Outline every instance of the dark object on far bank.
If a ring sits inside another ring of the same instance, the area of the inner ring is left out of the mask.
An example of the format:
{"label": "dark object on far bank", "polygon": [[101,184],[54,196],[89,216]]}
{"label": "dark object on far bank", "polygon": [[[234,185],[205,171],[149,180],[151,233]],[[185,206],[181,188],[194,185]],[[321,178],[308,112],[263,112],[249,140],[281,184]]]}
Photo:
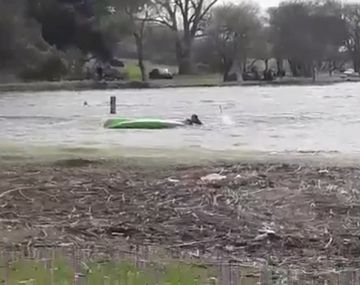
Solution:
{"label": "dark object on far bank", "polygon": [[286,73],[284,70],[280,70],[277,72],[275,72],[271,69],[267,69],[269,70],[264,70],[262,74],[256,70],[247,71],[242,74],[242,77],[244,81],[262,81],[260,80],[268,81],[272,81],[274,80],[278,77],[283,77],[287,74]]}
{"label": "dark object on far bank", "polygon": [[276,77],[274,72],[270,69],[266,70],[264,70],[263,77],[264,81],[273,81],[275,78]]}
{"label": "dark object on far bank", "polygon": [[112,59],[111,59],[109,63],[110,63],[111,66],[116,67],[125,67],[125,66],[124,62],[118,59],[114,58]]}
{"label": "dark object on far bank", "polygon": [[286,75],[286,71],[285,70],[281,70],[281,69],[277,71],[277,77],[280,77],[281,78],[285,76]]}
{"label": "dark object on far bank", "polygon": [[173,74],[172,74],[166,69],[160,69],[156,68],[149,72],[149,78],[152,79],[173,79]]}
{"label": "dark object on far bank", "polygon": [[256,71],[246,71],[248,72],[243,72],[242,77],[243,80],[246,81],[260,81],[261,79],[261,78],[260,74]]}
{"label": "dark object on far bank", "polygon": [[103,74],[104,76],[103,72],[103,68],[100,66],[99,65],[96,69],[97,78],[100,82],[103,78]]}
{"label": "dark object on far bank", "polygon": [[202,125],[203,123],[201,122],[196,114],[193,114],[190,119],[186,119],[184,123],[187,125]]}
{"label": "dark object on far bank", "polygon": [[224,76],[224,82],[234,82],[238,81],[238,77],[236,73],[230,73],[232,74],[228,74]]}

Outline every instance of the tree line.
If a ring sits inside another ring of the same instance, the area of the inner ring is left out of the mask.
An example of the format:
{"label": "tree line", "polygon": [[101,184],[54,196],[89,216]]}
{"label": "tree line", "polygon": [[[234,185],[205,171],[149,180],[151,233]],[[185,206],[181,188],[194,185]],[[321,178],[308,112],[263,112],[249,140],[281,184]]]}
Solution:
{"label": "tree line", "polygon": [[137,59],[143,80],[147,79],[146,72],[145,59],[160,60],[178,64],[178,74],[191,74],[196,72],[199,65],[207,66],[209,70],[222,73],[225,81],[229,78],[232,69],[236,68],[245,73],[249,67],[249,61],[263,60],[267,71],[269,59],[276,59],[278,73],[284,69],[283,64],[287,60],[293,76],[313,76],[315,68],[326,68],[330,74],[335,70],[340,69],[346,63],[351,62],[355,71],[360,71],[360,4],[345,4],[338,0],[298,1],[286,1],[265,11],[252,2],[246,2],[221,4],[219,0],[18,0],[14,1],[0,0],[0,57],[2,70],[12,70],[23,77],[41,77],[45,75],[45,79],[56,79],[69,72],[70,68],[80,70],[86,56],[91,55],[105,62],[117,55],[122,57],[124,52]]}

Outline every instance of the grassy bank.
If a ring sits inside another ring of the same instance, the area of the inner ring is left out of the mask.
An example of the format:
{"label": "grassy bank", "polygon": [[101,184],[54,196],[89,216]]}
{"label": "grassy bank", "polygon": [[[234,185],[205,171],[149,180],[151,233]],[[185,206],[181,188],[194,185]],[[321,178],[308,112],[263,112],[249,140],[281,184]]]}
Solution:
{"label": "grassy bank", "polygon": [[33,165],[50,165],[55,162],[63,161],[78,162],[84,161],[96,163],[105,163],[106,167],[123,164],[125,166],[143,166],[144,168],[156,166],[164,167],[182,165],[195,166],[203,166],[221,163],[287,163],[319,165],[326,165],[357,166],[360,160],[360,155],[356,154],[347,154],[335,152],[276,152],[272,153],[252,150],[215,150],[203,148],[152,148],[109,146],[86,146],[82,145],[74,146],[59,146],[55,145],[39,146],[28,144],[16,144],[10,143],[0,143],[0,165],[16,165],[21,163]]}
{"label": "grassy bank", "polygon": [[[315,83],[309,78],[297,78],[287,77],[270,82],[260,81],[245,81],[225,83],[221,81],[221,76],[214,74],[212,75],[186,76],[177,76],[172,80],[154,80],[146,82],[141,82],[137,80],[129,81],[108,81],[99,82],[91,80],[75,81],[43,82],[19,83],[6,83],[0,84],[0,92],[33,92],[48,91],[67,90],[71,91],[92,90],[121,89],[154,88],[174,88],[197,87],[211,87],[234,86],[284,86],[321,85],[327,85],[346,82],[359,82],[360,78],[343,78],[339,76],[334,76],[330,77],[322,74]],[[133,76],[136,80],[137,76],[133,75]]]}
{"label": "grassy bank", "polygon": [[157,259],[150,259],[134,255],[132,258],[106,259],[91,260],[87,259],[74,259],[74,256],[58,255],[54,251],[36,250],[41,254],[48,257],[26,257],[9,259],[7,254],[7,261],[0,260],[0,280],[3,284],[12,285],[24,284],[29,285],[69,285],[76,284],[97,285],[101,284],[142,285],[229,285],[233,284],[250,285],[293,284],[356,284],[360,277],[360,272],[356,270],[336,270],[329,272],[325,271],[319,272],[303,271],[295,268],[287,269],[274,266],[270,264],[239,263],[235,261],[228,263],[214,262],[208,263],[197,260],[171,260],[161,261]]}
{"label": "grassy bank", "polygon": [[[102,263],[92,262],[80,261],[76,269],[65,257],[64,258],[32,260],[21,260],[9,263],[0,272],[0,278],[5,284],[12,285],[18,284],[55,285],[88,284],[88,285],[111,284],[136,285],[154,285],[158,284],[177,285],[217,284],[219,273],[200,265],[176,262],[165,265],[156,264],[151,262],[146,262],[146,268],[139,268],[133,263],[124,261],[100,262]],[[247,284],[255,284],[254,282]]]}

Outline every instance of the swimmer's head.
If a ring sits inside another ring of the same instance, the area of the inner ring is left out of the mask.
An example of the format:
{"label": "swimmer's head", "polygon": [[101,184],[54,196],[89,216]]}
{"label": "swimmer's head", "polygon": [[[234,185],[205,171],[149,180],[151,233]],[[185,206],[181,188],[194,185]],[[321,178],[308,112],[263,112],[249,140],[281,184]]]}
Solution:
{"label": "swimmer's head", "polygon": [[202,122],[199,120],[198,115],[194,114],[191,116],[191,122],[194,124],[202,125]]}

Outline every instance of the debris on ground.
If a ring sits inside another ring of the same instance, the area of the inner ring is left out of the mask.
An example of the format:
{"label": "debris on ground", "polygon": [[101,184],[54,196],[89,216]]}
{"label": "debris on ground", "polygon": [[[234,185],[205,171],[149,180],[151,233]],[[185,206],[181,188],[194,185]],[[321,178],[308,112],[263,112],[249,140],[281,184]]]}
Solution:
{"label": "debris on ground", "polygon": [[233,164],[195,167],[189,166],[160,169],[131,168],[121,165],[108,167],[105,163],[71,167],[57,164],[50,166],[7,165],[0,168],[0,248],[74,246],[80,248],[104,248],[112,250],[122,243],[127,243],[162,247],[174,252],[190,253],[210,258],[220,256],[243,260],[258,260],[270,256],[284,265],[317,268],[329,268],[360,265],[360,167],[327,167],[325,171],[314,166],[257,163],[249,164]]}
{"label": "debris on ground", "polygon": [[223,180],[227,178],[226,176],[215,173],[211,174],[209,174],[205,176],[201,177],[201,179],[202,181],[207,182],[219,181]]}

